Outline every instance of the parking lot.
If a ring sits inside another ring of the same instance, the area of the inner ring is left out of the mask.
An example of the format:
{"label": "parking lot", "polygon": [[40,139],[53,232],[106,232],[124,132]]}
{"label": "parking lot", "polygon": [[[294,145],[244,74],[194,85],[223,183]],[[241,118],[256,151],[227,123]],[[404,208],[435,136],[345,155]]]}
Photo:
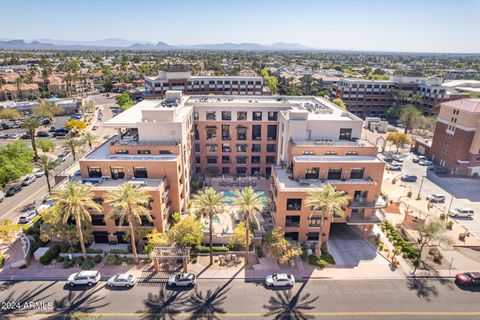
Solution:
{"label": "parking lot", "polygon": [[[402,155],[403,159],[402,171],[394,171],[388,176],[400,176],[404,174],[409,174],[417,176],[417,182],[404,182],[411,189],[413,193],[412,197],[416,197],[421,186],[421,196],[424,198],[432,194],[444,194],[447,200],[443,203],[434,204],[441,211],[447,211],[451,204],[451,208],[465,207],[474,209],[475,214],[472,219],[466,218],[455,218],[455,220],[465,227],[478,238],[480,239],[480,179],[452,177],[442,175],[438,175],[432,170],[428,170],[426,166],[422,166],[412,161],[414,155],[410,153],[406,155]],[[422,183],[422,176],[424,178]]]}

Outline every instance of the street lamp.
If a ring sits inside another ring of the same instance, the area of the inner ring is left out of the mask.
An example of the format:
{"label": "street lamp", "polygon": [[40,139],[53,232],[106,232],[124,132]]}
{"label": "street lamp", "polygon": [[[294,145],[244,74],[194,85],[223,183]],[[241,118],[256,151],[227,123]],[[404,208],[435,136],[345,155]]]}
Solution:
{"label": "street lamp", "polygon": [[421,198],[421,194],[420,196],[424,180],[424,178],[427,176],[422,176],[422,178],[420,186],[417,197],[417,200],[420,200]]}
{"label": "street lamp", "polygon": [[450,211],[454,198],[454,196],[452,195],[448,208],[446,212],[443,213],[447,215],[448,215],[448,214]]}

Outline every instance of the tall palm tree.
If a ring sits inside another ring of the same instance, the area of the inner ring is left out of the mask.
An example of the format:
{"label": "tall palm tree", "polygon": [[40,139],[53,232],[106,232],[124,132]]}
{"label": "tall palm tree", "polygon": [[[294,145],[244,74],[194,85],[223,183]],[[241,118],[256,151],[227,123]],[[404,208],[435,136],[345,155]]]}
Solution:
{"label": "tall palm tree", "polygon": [[79,139],[71,138],[69,138],[65,141],[64,146],[64,147],[68,148],[71,152],[73,157],[73,160],[76,161],[76,158],[77,152],[80,152],[85,142]]}
{"label": "tall palm tree", "polygon": [[223,194],[217,193],[215,189],[209,187],[194,196],[194,200],[196,200],[199,211],[204,217],[208,217],[209,221],[209,234],[210,256],[210,264],[213,264],[213,226],[212,221],[214,216],[219,213],[223,210]]}
{"label": "tall palm tree", "polygon": [[132,252],[136,263],[138,263],[137,253],[134,228],[134,220],[141,224],[141,218],[146,217],[149,221],[153,221],[148,208],[150,198],[148,193],[141,189],[134,187],[132,184],[124,183],[118,189],[110,191],[106,198],[106,202],[111,206],[110,211],[105,218],[120,218],[120,224],[121,226],[126,219],[129,224],[131,239]]}
{"label": "tall palm tree", "polygon": [[46,179],[49,194],[50,192],[51,194],[51,190],[50,177],[51,173],[58,164],[58,161],[54,160],[49,157],[45,155],[41,155],[38,159],[37,164],[36,162],[37,167],[43,171],[44,171]]}
{"label": "tall palm tree", "polygon": [[233,206],[239,209],[239,210],[243,215],[245,221],[246,231],[245,263],[245,267],[248,265],[249,237],[250,223],[251,216],[256,212],[262,211],[265,205],[264,203],[266,199],[263,194],[259,192],[255,192],[252,187],[248,187],[242,190],[233,190],[233,197],[231,197],[227,200],[231,201]]}
{"label": "tall palm tree", "polygon": [[24,120],[23,124],[23,128],[27,129],[29,134],[30,134],[30,137],[32,148],[34,152],[34,160],[37,161],[38,159],[38,154],[36,146],[35,136],[36,132],[36,129],[40,127],[40,122],[35,118],[28,118]]}
{"label": "tall palm tree", "polygon": [[90,150],[91,149],[92,149],[93,144],[98,141],[97,136],[91,132],[89,131],[88,131],[83,134],[83,139],[84,143],[88,144]]}
{"label": "tall palm tree", "polygon": [[94,195],[92,191],[91,186],[85,185],[79,182],[67,182],[63,188],[54,191],[52,195],[52,199],[55,204],[54,207],[62,217],[62,221],[66,224],[70,219],[74,219],[81,248],[84,258],[86,258],[86,251],[82,229],[82,225],[86,222],[91,222],[90,210],[101,212],[102,207],[92,200]]}
{"label": "tall palm tree", "polygon": [[333,217],[334,213],[343,214],[343,209],[342,207],[347,205],[349,201],[350,196],[343,191],[337,191],[329,184],[324,186],[320,189],[309,192],[305,202],[307,206],[311,206],[313,209],[322,211],[321,216],[321,229],[319,233],[319,237],[317,250],[317,254],[320,255],[320,251],[323,240],[323,235],[325,220],[325,216]]}

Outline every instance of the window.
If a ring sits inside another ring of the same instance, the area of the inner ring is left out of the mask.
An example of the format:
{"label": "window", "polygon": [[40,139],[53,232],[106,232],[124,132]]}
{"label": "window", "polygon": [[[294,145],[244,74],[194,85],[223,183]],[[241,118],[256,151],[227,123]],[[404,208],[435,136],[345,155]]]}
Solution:
{"label": "window", "polygon": [[237,164],[246,164],[247,162],[247,157],[245,156],[237,156],[236,161],[237,159]]}
{"label": "window", "polygon": [[247,128],[242,126],[238,126],[240,127],[237,127],[237,140],[246,140],[247,138]]}
{"label": "window", "polygon": [[335,151],[327,151],[323,154],[328,155],[337,155],[337,152]]}
{"label": "window", "polygon": [[351,128],[342,128],[340,129],[339,140],[351,140],[352,130]]}
{"label": "window", "polygon": [[303,155],[315,155],[316,153],[315,151],[311,150],[304,150],[303,153]]}
{"label": "window", "polygon": [[200,139],[199,136],[198,126],[196,125],[194,125],[194,130],[195,140],[199,140]]}
{"label": "window", "polygon": [[341,179],[341,175],[342,169],[340,168],[330,168],[328,172],[328,179],[336,180],[340,180]]}
{"label": "window", "polygon": [[168,154],[172,154],[174,153],[170,150],[161,150],[160,149],[159,154],[163,155]]}
{"label": "window", "polygon": [[260,125],[253,125],[252,128],[252,139],[255,140],[261,140],[261,130],[262,126]]}
{"label": "window", "polygon": [[207,144],[206,147],[207,152],[216,152],[218,147],[216,144]]}
{"label": "window", "polygon": [[217,162],[217,157],[215,156],[208,156],[206,157],[207,161],[207,164],[216,164]]}
{"label": "window", "polygon": [[212,111],[214,112],[206,112],[206,120],[216,120],[216,112]]}
{"label": "window", "polygon": [[134,177],[137,178],[148,178],[147,168],[145,167],[134,167]]}
{"label": "window", "polygon": [[229,144],[222,144],[222,152],[231,152],[231,149]]}
{"label": "window", "polygon": [[146,154],[151,154],[151,151],[149,150],[137,150],[137,154],[145,155]]}
{"label": "window", "polygon": [[258,112],[253,112],[253,121],[262,121],[262,112],[260,112],[256,111]]}
{"label": "window", "polygon": [[238,176],[245,176],[246,174],[246,168],[244,167],[237,167],[236,171]]}
{"label": "window", "polygon": [[115,154],[129,154],[129,151],[127,150],[115,150]]}
{"label": "window", "polygon": [[299,227],[300,225],[300,216],[288,216],[288,214],[285,218],[285,227]]}
{"label": "window", "polygon": [[237,114],[237,120],[239,121],[243,121],[247,120],[247,112],[243,111],[238,111]]}
{"label": "window", "polygon": [[209,140],[216,140],[217,138],[217,128],[215,127],[206,127],[206,139]]}
{"label": "window", "polygon": [[91,217],[92,221],[91,219],[92,226],[105,226],[106,224],[104,219],[105,217],[104,215],[94,214],[96,215],[92,215]]}
{"label": "window", "polygon": [[237,152],[247,152],[247,146],[249,145],[245,144],[238,144],[237,147]]}
{"label": "window", "polygon": [[286,210],[291,211],[296,211],[301,210],[302,199],[296,198],[288,198],[287,201]]}
{"label": "window", "polygon": [[199,114],[196,110],[193,114],[194,120],[199,120]]}
{"label": "window", "polygon": [[100,167],[88,167],[88,171],[90,179],[91,178],[98,178],[102,177],[102,172]]}
{"label": "window", "polygon": [[268,120],[271,121],[276,121],[278,118],[278,112],[268,112]]}
{"label": "window", "polygon": [[222,125],[222,140],[231,140],[230,131],[230,125]]}
{"label": "window", "polygon": [[111,167],[111,176],[113,180],[123,179],[125,176],[124,169],[121,167]]}
{"label": "window", "polygon": [[350,156],[355,155],[359,155],[359,152],[357,151],[347,151],[345,154],[345,155]]}
{"label": "window", "polygon": [[298,241],[298,232],[285,232],[284,237],[286,240],[293,241]]}
{"label": "window", "polygon": [[251,159],[252,164],[258,164],[261,162],[260,158],[261,160],[260,156],[252,156]]}
{"label": "window", "polygon": [[195,144],[195,152],[200,152],[200,144],[196,143],[198,144]]}
{"label": "window", "polygon": [[222,119],[223,121],[227,121],[231,120],[231,111],[222,111]]}
{"label": "window", "polygon": [[141,219],[141,225],[144,226],[154,226],[153,219],[152,221],[148,220],[149,219],[144,216],[142,216]]}
{"label": "window", "polygon": [[275,162],[275,156],[267,156],[266,159],[266,163],[269,164],[274,164]]}
{"label": "window", "polygon": [[320,227],[321,225],[321,217],[317,216],[311,216],[309,219],[309,227]]}
{"label": "window", "polygon": [[305,172],[305,179],[318,179],[319,175],[319,168],[307,168]]}
{"label": "window", "polygon": [[258,167],[252,167],[251,170],[251,175],[254,176],[260,176],[260,168]]}
{"label": "window", "polygon": [[231,162],[230,156],[222,156],[222,163],[225,164],[230,164]]}
{"label": "window", "polygon": [[363,179],[364,173],[364,168],[352,168],[350,174],[350,179]]}
{"label": "window", "polygon": [[222,174],[225,175],[229,175],[230,173],[230,167],[222,167]]}
{"label": "window", "polygon": [[267,139],[270,140],[276,140],[277,138],[277,125],[268,125],[267,128]]}
{"label": "window", "polygon": [[201,157],[200,156],[196,156],[195,159],[196,164],[200,164],[201,162]]}
{"label": "window", "polygon": [[267,144],[267,152],[276,152],[276,144]]}

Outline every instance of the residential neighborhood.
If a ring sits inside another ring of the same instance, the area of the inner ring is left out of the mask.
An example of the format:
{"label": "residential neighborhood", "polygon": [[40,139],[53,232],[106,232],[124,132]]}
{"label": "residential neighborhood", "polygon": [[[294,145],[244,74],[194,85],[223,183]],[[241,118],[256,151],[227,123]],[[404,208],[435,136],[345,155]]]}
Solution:
{"label": "residential neighborhood", "polygon": [[[226,4],[224,8],[210,8],[214,0],[203,5],[230,18],[232,34],[202,35],[196,39],[169,29],[163,21],[151,22],[160,29],[153,33],[142,20],[136,33],[111,29],[74,31],[77,21],[58,31],[58,21],[50,21],[36,31],[8,18],[19,30],[3,29],[0,40],[0,319],[261,319],[479,319],[480,267],[480,47],[462,45],[456,40],[426,40],[406,30],[388,29],[410,39],[409,46],[400,37],[395,43],[364,35],[361,45],[354,39],[339,39],[304,29],[294,36],[271,30],[249,39],[236,37],[244,32],[231,8],[243,13],[254,3]],[[302,21],[292,10],[320,8],[318,3],[279,3],[278,18],[289,17],[313,28],[324,22]],[[207,15],[210,11],[196,3],[178,5],[192,21],[206,21],[191,13],[192,7]],[[66,8],[30,3],[33,9],[66,12]],[[97,9],[114,26],[109,7],[103,2]],[[348,24],[371,25],[348,12]],[[128,16],[129,1],[120,1],[124,7],[116,8],[120,17]],[[403,3],[384,6],[412,16]],[[26,16],[18,4],[7,4],[5,10]],[[480,3],[472,1],[471,17],[479,15]],[[87,13],[94,9],[83,3],[76,10]],[[141,0],[142,4],[160,9],[155,1]],[[438,21],[427,20],[418,25],[438,26]],[[444,2],[437,5],[447,10],[456,5]],[[364,10],[356,3],[348,1],[352,10]],[[342,11],[340,4],[331,4],[333,13]],[[391,19],[404,23],[396,13]],[[255,5],[266,8],[266,0]],[[372,9],[375,1],[365,0]]]}

